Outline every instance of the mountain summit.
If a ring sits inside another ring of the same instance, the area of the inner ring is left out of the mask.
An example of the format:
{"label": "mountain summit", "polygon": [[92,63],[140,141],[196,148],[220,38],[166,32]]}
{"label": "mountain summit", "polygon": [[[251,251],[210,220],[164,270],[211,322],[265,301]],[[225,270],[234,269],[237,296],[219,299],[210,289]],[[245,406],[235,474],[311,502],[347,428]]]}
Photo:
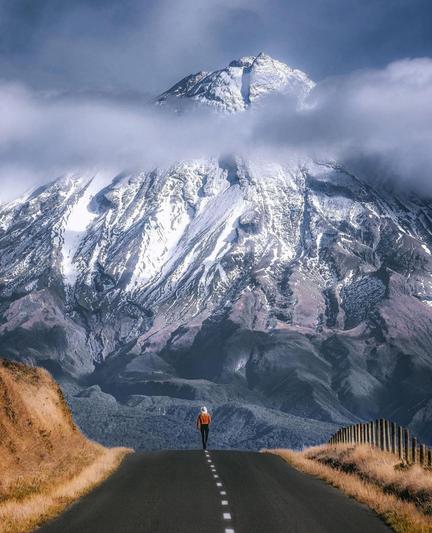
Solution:
{"label": "mountain summit", "polygon": [[292,96],[302,101],[315,84],[304,72],[291,68],[287,65],[261,52],[256,56],[246,56],[231,62],[226,68],[210,72],[203,71],[187,76],[161,95],[156,102],[160,104],[170,104],[176,107],[186,104],[189,100],[227,112],[236,112],[244,110],[264,96],[274,93],[280,93]]}
{"label": "mountain summit", "polygon": [[[0,354],[43,365],[65,378],[64,387],[81,425],[92,436],[110,444],[122,443],[135,447],[191,446],[194,438],[193,428],[184,429],[203,400],[222,422],[213,445],[249,448],[313,443],[333,433],[335,425],[381,416],[411,427],[424,441],[431,440],[432,334],[432,208],[429,201],[376,187],[336,163],[292,163],[246,159],[234,155],[179,162],[168,168],[121,174],[113,179],[72,176],[59,179],[10,204],[0,206]],[[314,84],[303,74],[262,54],[234,61],[224,70],[187,77],[159,98],[160,103],[188,101],[226,112],[242,111],[266,94],[284,91],[301,99]]]}

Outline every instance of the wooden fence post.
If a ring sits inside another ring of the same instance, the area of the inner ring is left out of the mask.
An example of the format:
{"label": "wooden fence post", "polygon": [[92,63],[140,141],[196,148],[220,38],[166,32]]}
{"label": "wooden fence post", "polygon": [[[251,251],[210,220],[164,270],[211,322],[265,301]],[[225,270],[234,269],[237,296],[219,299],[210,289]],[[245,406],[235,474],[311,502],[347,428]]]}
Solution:
{"label": "wooden fence post", "polygon": [[404,436],[405,460],[408,464],[410,461],[410,435],[409,430],[405,428],[404,431]]}
{"label": "wooden fence post", "polygon": [[391,450],[393,454],[396,454],[397,446],[397,426],[395,422],[394,421],[391,425],[391,444],[392,442]]}
{"label": "wooden fence post", "polygon": [[403,460],[403,430],[401,426],[398,426],[398,451],[400,460]]}
{"label": "wooden fence post", "polygon": [[388,452],[391,450],[390,433],[390,422],[387,420],[384,421],[385,427],[385,440],[386,444],[385,447],[385,451],[389,451]]}
{"label": "wooden fence post", "polygon": [[380,441],[380,446],[381,450],[385,450],[386,443],[385,442],[385,436],[384,419],[380,419],[379,422]]}
{"label": "wooden fence post", "polygon": [[432,449],[428,449],[428,466],[431,467],[432,467]]}
{"label": "wooden fence post", "polygon": [[372,446],[376,446],[376,436],[375,427],[375,423],[372,421],[371,423],[370,421],[371,438],[371,442]]}
{"label": "wooden fence post", "polygon": [[426,446],[423,444],[421,444],[420,447],[420,465],[422,466],[426,466]]}
{"label": "wooden fence post", "polygon": [[379,420],[377,419],[374,424],[375,425],[376,441],[376,445],[379,449],[381,446],[381,437],[380,433]]}
{"label": "wooden fence post", "polygon": [[412,461],[414,464],[417,463],[417,458],[418,460],[417,453],[417,441],[416,437],[413,437],[412,440]]}

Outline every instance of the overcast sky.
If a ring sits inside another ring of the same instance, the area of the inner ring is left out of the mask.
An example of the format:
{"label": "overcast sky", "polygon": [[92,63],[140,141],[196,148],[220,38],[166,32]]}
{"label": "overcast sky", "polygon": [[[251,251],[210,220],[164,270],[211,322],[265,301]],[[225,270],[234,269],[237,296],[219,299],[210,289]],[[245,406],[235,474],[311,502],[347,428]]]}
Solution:
{"label": "overcast sky", "polygon": [[[373,160],[381,173],[432,191],[432,0],[110,0],[0,0],[0,201],[7,200],[31,186],[71,171],[118,170],[166,165],[178,159],[214,155],[232,148],[246,155],[249,150],[275,158],[296,153],[342,161]],[[229,127],[219,118],[204,119],[199,115],[171,118],[141,104],[190,73],[224,67],[235,58],[263,51],[305,72],[318,83],[311,94],[307,109],[300,112],[281,97],[270,100],[265,108],[231,117]]]}
{"label": "overcast sky", "polygon": [[0,0],[0,74],[2,78],[21,80],[34,87],[69,91],[109,91],[134,94],[160,92],[188,73],[225,66],[231,59],[264,51],[293,66],[303,69],[315,80],[363,68],[378,68],[400,58],[432,56],[432,2],[427,0],[74,0]]}

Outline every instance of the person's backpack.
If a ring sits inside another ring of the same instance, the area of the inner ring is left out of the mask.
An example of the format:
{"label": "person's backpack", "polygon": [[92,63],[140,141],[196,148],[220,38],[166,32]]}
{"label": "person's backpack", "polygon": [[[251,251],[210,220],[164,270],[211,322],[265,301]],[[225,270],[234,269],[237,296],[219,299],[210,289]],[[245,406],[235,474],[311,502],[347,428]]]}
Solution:
{"label": "person's backpack", "polygon": [[200,423],[204,425],[208,425],[210,421],[210,415],[207,413],[200,413]]}

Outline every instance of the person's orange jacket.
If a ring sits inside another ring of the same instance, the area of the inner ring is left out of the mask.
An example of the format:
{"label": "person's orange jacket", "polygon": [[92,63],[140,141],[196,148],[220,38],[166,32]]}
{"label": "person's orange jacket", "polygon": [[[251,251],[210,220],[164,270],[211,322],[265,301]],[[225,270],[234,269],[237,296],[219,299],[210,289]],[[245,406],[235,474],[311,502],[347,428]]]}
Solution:
{"label": "person's orange jacket", "polygon": [[203,425],[210,425],[211,421],[211,417],[209,413],[203,413],[203,412],[199,414],[197,420],[197,427],[200,428],[202,424]]}

